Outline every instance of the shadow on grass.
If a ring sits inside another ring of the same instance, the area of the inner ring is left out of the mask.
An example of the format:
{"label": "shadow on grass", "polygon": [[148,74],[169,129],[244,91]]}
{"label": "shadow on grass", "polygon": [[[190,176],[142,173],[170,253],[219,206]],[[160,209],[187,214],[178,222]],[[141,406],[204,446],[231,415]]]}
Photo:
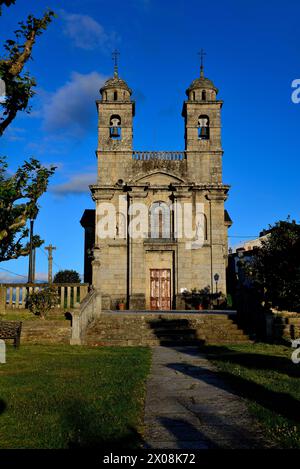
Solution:
{"label": "shadow on grass", "polygon": [[[296,423],[300,423],[300,402],[287,393],[274,391],[252,381],[224,371],[213,372],[198,366],[194,366],[183,363],[169,363],[168,367],[182,373],[229,392],[233,392],[236,395],[256,403],[273,412],[275,412],[288,419]],[[224,347],[210,347],[208,346],[201,349],[202,352],[210,350],[209,358],[213,358],[220,361],[235,363],[247,366],[243,361],[243,356],[238,352],[234,352]],[[262,356],[255,354],[247,354],[246,362],[251,369],[260,368],[256,364],[256,359]],[[279,365],[282,372],[283,363],[279,358],[278,362],[267,361],[262,367],[263,362],[259,363],[264,370],[267,362],[273,371],[277,368],[275,367]],[[215,354],[211,353],[214,349]],[[296,373],[300,373],[297,369]]]}
{"label": "shadow on grass", "polygon": [[[300,378],[300,367],[295,365],[290,358],[269,355],[256,353],[238,352],[235,351],[223,346],[210,346],[208,345],[200,349],[210,358],[212,358],[218,361],[227,362],[243,366],[249,369],[264,370],[268,370],[285,374],[291,377]],[[291,355],[293,350],[291,349]]]}
{"label": "shadow on grass", "polygon": [[112,434],[109,426],[113,424],[93,408],[88,406],[87,402],[82,400],[75,400],[70,403],[61,416],[62,427],[66,445],[70,449],[76,449],[89,448],[110,450],[123,449],[136,449],[142,447],[143,443],[143,439],[136,429],[129,426],[127,428],[123,426]]}
{"label": "shadow on grass", "polygon": [[6,406],[5,400],[4,402],[1,398],[0,401],[0,415],[4,413],[6,409],[7,405]]}

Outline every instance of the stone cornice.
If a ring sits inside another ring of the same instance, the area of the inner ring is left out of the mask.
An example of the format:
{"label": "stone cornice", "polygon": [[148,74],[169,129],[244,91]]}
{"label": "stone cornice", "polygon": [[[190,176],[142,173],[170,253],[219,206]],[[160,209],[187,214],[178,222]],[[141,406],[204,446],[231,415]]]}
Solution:
{"label": "stone cornice", "polygon": [[230,189],[230,185],[219,183],[199,183],[197,184],[192,182],[190,183],[175,183],[177,182],[166,185],[166,184],[153,184],[148,183],[140,184],[136,183],[132,184],[117,185],[97,185],[97,184],[89,186],[92,194],[105,192],[109,193],[117,191],[120,192],[126,192],[135,193],[143,191],[156,190],[163,189],[161,190],[166,190],[180,194],[180,193],[190,191],[201,191],[205,190],[210,192],[217,191],[222,191],[227,193]]}

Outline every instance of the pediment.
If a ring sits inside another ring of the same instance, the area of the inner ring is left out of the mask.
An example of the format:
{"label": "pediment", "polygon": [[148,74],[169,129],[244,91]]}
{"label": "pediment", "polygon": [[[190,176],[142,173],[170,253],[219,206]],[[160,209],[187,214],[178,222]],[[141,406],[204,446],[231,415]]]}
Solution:
{"label": "pediment", "polygon": [[154,172],[137,176],[134,180],[134,182],[144,183],[148,183],[151,185],[168,185],[172,183],[184,183],[185,181],[181,178],[180,178],[176,175],[161,171],[156,171]]}

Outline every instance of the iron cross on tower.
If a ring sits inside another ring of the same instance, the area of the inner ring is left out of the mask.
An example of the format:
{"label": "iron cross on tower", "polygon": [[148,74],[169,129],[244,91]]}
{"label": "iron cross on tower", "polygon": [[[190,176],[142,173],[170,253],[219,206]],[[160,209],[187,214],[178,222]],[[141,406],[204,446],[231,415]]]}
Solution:
{"label": "iron cross on tower", "polygon": [[206,54],[206,52],[201,48],[200,52],[198,52],[198,54],[200,57],[200,77],[204,77],[204,57]]}
{"label": "iron cross on tower", "polygon": [[114,63],[114,76],[117,77],[118,77],[118,61],[120,54],[120,52],[116,49],[115,49],[112,54],[112,56]]}

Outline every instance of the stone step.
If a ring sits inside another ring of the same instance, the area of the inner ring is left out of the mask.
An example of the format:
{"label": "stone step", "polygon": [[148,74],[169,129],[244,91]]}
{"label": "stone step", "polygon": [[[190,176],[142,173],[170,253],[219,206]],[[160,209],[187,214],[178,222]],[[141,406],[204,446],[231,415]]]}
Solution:
{"label": "stone step", "polygon": [[91,345],[171,345],[195,345],[203,343],[242,343],[249,342],[249,339],[233,320],[236,317],[225,314],[198,314],[184,313],[181,317],[171,312],[162,314],[150,312],[148,313],[143,312],[129,313],[112,312],[110,313],[103,313],[99,318],[89,325],[84,338],[85,342]]}
{"label": "stone step", "polygon": [[161,314],[157,313],[144,311],[142,312],[124,312],[120,313],[119,311],[110,313],[106,312],[102,312],[100,316],[104,319],[113,319],[117,321],[120,320],[132,320],[132,319],[144,321],[150,321],[177,322],[182,322],[194,320],[199,321],[222,321],[235,320],[236,315],[224,314],[200,314],[197,312],[190,314],[185,313],[180,318],[180,314],[173,312],[165,312]]}
{"label": "stone step", "polygon": [[164,346],[177,346],[181,345],[184,346],[203,345],[203,340],[207,344],[218,344],[222,345],[229,344],[236,344],[253,343],[248,338],[238,339],[240,340],[225,339],[213,338],[205,340],[197,339],[199,340],[188,340],[190,341],[183,340],[179,341],[165,340],[153,340],[145,339],[141,340],[123,339],[102,339],[96,338],[93,340],[89,339],[84,341],[86,345],[101,346],[155,346],[159,345]]}
{"label": "stone step", "polygon": [[91,329],[87,332],[86,337],[117,337],[123,337],[134,338],[143,336],[149,338],[158,338],[167,336],[170,337],[190,337],[195,338],[219,336],[224,337],[228,336],[233,338],[244,337],[244,333],[241,331],[235,331],[233,332],[225,330],[219,331],[162,331],[159,333],[155,333],[148,331],[142,334],[136,331],[129,330],[120,332],[119,330],[113,330],[97,332],[97,331]]}
{"label": "stone step", "polygon": [[178,320],[179,319],[171,319],[167,320],[163,319],[153,319],[148,317],[142,316],[137,317],[133,316],[123,316],[125,317],[118,316],[114,317],[113,315],[107,316],[102,314],[97,320],[98,323],[108,324],[113,322],[116,326],[122,324],[130,324],[134,323],[139,324],[147,324],[153,327],[167,327],[171,326],[176,327],[187,327],[190,325],[209,325],[213,324],[220,325],[227,325],[225,324],[238,325],[233,320],[228,318],[214,319],[206,319],[201,317]]}
{"label": "stone step", "polygon": [[166,332],[172,334],[188,333],[192,334],[220,332],[227,332],[233,334],[243,334],[243,331],[241,329],[234,327],[216,327],[178,328],[168,328],[164,327],[158,328],[147,328],[149,327],[131,328],[130,326],[124,327],[116,327],[112,324],[106,325],[100,324],[102,325],[97,324],[89,327],[88,331],[92,331],[98,334],[109,333],[111,330],[118,334],[122,334],[127,333],[131,330],[135,333],[140,334],[141,332],[144,334],[156,334],[158,335],[166,333]]}
{"label": "stone step", "polygon": [[[179,333],[183,331],[191,333],[195,332],[204,331],[211,332],[215,330],[222,331],[227,331],[233,334],[238,333],[242,333],[242,330],[235,326],[227,326],[223,327],[217,326],[205,327],[200,326],[193,328],[194,327],[169,328],[165,327],[155,328],[146,327],[139,328],[139,330],[143,330],[144,333],[153,333],[160,334],[166,331],[170,333]],[[95,324],[93,327],[93,331],[97,331],[99,333],[110,331],[112,329],[121,333],[127,332],[130,327],[124,327],[124,325],[121,327],[112,326],[111,324]]]}

